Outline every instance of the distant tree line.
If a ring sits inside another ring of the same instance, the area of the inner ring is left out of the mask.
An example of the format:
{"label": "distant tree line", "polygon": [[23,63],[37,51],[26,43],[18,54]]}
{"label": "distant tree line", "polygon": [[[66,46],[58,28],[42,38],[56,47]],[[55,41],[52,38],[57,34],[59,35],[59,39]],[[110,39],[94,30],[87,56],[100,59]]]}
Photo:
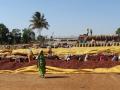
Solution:
{"label": "distant tree line", "polygon": [[[42,14],[39,12],[35,12],[33,16],[32,15],[32,20],[30,20],[31,24],[30,23],[29,28],[25,28],[21,30],[19,29],[14,29],[10,30],[2,23],[0,23],[0,44],[22,44],[30,43],[36,41],[36,40],[42,42],[42,44],[45,40],[45,37],[41,35],[41,32],[43,28],[48,29],[49,25],[45,18],[44,19],[44,14]],[[39,36],[38,34],[37,39],[35,33],[35,32],[32,31],[37,29],[39,33]]]}
{"label": "distant tree line", "polygon": [[35,41],[35,33],[31,30],[33,29],[28,28],[22,29],[24,30],[16,29],[12,29],[12,31],[9,30],[5,25],[1,23],[0,26],[0,44],[17,44],[26,43],[30,43],[31,41]]}

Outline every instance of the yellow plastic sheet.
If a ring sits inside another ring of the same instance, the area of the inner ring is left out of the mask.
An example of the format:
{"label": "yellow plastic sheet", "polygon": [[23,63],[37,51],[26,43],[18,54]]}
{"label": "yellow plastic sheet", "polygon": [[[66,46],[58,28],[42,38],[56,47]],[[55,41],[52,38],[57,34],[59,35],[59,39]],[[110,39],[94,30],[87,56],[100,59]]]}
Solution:
{"label": "yellow plastic sheet", "polygon": [[[46,69],[47,73],[52,74],[68,74],[83,73],[120,73],[120,65],[110,68],[103,68],[89,69],[66,69],[54,67],[48,66],[46,66]],[[36,65],[32,66],[30,66],[18,69],[14,70],[0,70],[0,74],[6,74],[11,73],[16,74],[16,73],[31,74],[38,74],[38,69]]]}
{"label": "yellow plastic sheet", "polygon": [[[80,54],[84,54],[91,53],[89,54],[96,53],[104,52],[107,53],[116,53],[120,54],[120,47],[118,46],[110,46],[108,47],[79,47],[65,48],[54,48],[52,49],[53,53],[53,54],[61,56],[68,54],[76,55]],[[17,50],[12,50],[12,54],[26,54],[26,56],[29,52],[29,50],[27,49],[15,49]],[[42,49],[46,55],[48,51],[48,49],[46,48],[40,48],[38,49],[32,48],[33,55],[34,53],[35,55],[38,54]]]}

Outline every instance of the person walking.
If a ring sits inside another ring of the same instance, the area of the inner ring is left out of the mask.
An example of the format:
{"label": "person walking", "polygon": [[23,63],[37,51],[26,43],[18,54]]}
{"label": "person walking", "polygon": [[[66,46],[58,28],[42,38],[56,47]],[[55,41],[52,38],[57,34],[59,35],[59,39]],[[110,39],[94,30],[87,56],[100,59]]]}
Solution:
{"label": "person walking", "polygon": [[52,51],[52,47],[50,45],[48,48],[48,56],[52,56],[53,52]]}
{"label": "person walking", "polygon": [[29,49],[27,57],[28,55],[28,62],[30,63],[33,59],[34,56],[33,55],[32,49],[30,47]]}
{"label": "person walking", "polygon": [[42,50],[38,56],[38,67],[40,75],[41,78],[45,78],[46,69],[45,65],[46,67],[46,62],[45,57],[43,52]]}
{"label": "person walking", "polygon": [[119,59],[117,58],[119,58],[117,54],[115,53],[112,59],[112,61],[118,61]]}
{"label": "person walking", "polygon": [[84,60],[84,62],[88,61],[88,59],[89,55],[87,54],[86,53]]}

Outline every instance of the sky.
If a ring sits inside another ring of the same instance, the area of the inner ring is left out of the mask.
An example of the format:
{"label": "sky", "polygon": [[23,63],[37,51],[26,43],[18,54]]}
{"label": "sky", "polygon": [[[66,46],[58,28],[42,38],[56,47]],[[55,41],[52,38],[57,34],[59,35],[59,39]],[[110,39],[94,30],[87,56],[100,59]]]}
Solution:
{"label": "sky", "polygon": [[43,29],[42,34],[43,35],[51,36],[53,33],[53,36],[77,36],[81,34],[85,34],[87,32],[86,29],[89,28],[93,30],[93,34],[114,34],[116,30],[116,29],[120,27],[120,0],[0,0],[0,23],[2,23],[4,24],[11,30],[15,28],[23,29],[26,28],[30,25],[30,20],[32,19],[32,15],[37,11],[38,11],[44,14],[50,26],[48,30]]}

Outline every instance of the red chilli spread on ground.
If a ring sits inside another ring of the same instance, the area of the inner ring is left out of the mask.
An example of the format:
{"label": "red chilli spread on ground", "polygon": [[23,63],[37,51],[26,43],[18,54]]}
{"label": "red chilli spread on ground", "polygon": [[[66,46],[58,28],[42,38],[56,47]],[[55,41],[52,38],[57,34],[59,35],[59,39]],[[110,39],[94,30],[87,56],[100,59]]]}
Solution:
{"label": "red chilli spread on ground", "polygon": [[[60,67],[60,68],[71,69],[78,69],[82,68],[80,69],[87,68],[91,69],[98,68],[108,68],[118,65],[120,65],[120,62],[116,61],[106,60],[108,61],[101,61],[89,60],[85,62],[84,61],[80,61],[75,59],[73,59],[69,61],[62,60],[52,59],[46,59],[46,62],[47,66]],[[37,61],[35,60],[31,61],[30,63],[26,62],[18,62],[7,60],[0,60],[0,70],[13,70],[24,67],[35,65],[37,65]]]}

